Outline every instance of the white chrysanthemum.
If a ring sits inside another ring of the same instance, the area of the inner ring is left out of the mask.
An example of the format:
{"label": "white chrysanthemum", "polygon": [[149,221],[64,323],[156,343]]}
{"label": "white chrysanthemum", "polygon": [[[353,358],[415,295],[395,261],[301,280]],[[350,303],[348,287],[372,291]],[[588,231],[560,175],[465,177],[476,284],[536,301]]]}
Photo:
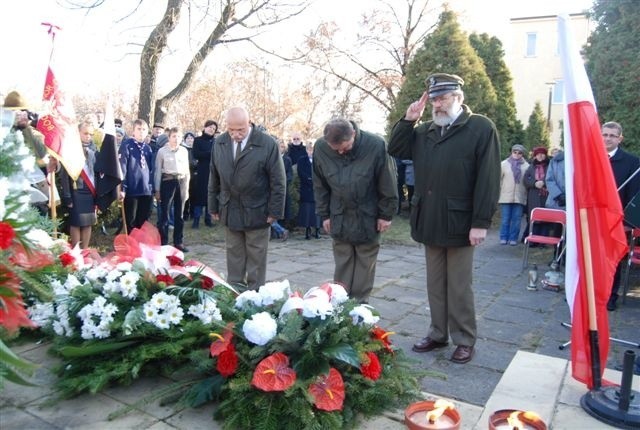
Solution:
{"label": "white chrysanthemum", "polygon": [[165,313],[167,316],[169,320],[170,324],[174,324],[175,325],[179,324],[182,320],[184,315],[184,310],[180,307],[171,307],[166,310]]}
{"label": "white chrysanthemum", "polygon": [[259,293],[253,290],[247,290],[239,295],[235,300],[235,307],[239,309],[246,307],[247,303],[251,303],[257,306],[262,306],[262,298]]}
{"label": "white chrysanthemum", "polygon": [[348,294],[344,287],[340,284],[330,283],[329,285],[331,288],[331,295],[330,299],[332,304],[336,306],[348,300],[349,298]]}
{"label": "white chrysanthemum", "polygon": [[115,293],[120,292],[120,283],[116,281],[106,281],[102,286],[103,291],[107,293]]}
{"label": "white chrysanthemum", "polygon": [[364,304],[355,307],[348,315],[352,317],[354,325],[361,324],[375,324],[381,319],[377,316],[374,316],[371,310],[374,307]]}
{"label": "white chrysanthemum", "polygon": [[316,296],[303,299],[303,316],[307,318],[312,318],[319,317],[323,320],[328,316],[332,314],[334,309],[325,292],[325,298],[321,295]]}
{"label": "white chrysanthemum", "polygon": [[138,294],[137,288],[137,284],[140,278],[140,274],[136,272],[130,271],[124,274],[119,280],[120,284],[120,290],[123,296],[131,299],[135,299]]}
{"label": "white chrysanthemum", "polygon": [[94,282],[98,281],[99,279],[104,278],[108,275],[109,271],[105,268],[101,266],[94,266],[89,269],[85,274],[85,276],[89,281]]}
{"label": "white chrysanthemum", "polygon": [[293,297],[289,297],[285,302],[282,307],[280,311],[279,316],[281,317],[287,313],[294,310],[302,310],[304,307],[304,301],[301,297],[295,296]]}
{"label": "white chrysanthemum", "polygon": [[28,232],[25,236],[28,240],[32,241],[32,242],[43,249],[50,249],[53,245],[53,240],[49,234],[45,231],[41,229],[33,229]]}
{"label": "white chrysanthemum", "polygon": [[114,320],[113,316],[117,311],[117,307],[111,303],[107,303],[104,297],[100,296],[95,298],[91,304],[86,305],[78,312],[77,316],[82,320],[81,335],[82,339],[105,338],[110,336],[110,325]]}
{"label": "white chrysanthemum", "polygon": [[269,282],[259,288],[258,292],[261,297],[261,302],[263,306],[267,306],[272,305],[275,301],[284,299],[291,293],[290,286],[288,279],[280,282]]}
{"label": "white chrysanthemum", "polygon": [[153,321],[157,318],[159,311],[158,313],[158,308],[154,306],[151,302],[146,302],[143,307],[143,311],[145,319],[145,321],[153,323]]}
{"label": "white chrysanthemum", "polygon": [[162,292],[155,293],[152,297],[150,301],[150,303],[154,306],[159,310],[163,310],[169,305],[169,301],[171,297],[171,296],[166,293],[161,291]]}
{"label": "white chrysanthemum", "polygon": [[29,315],[29,319],[35,323],[39,327],[45,327],[51,324],[51,319],[55,316],[53,303],[49,302],[47,303],[37,303],[32,306],[28,308]]}
{"label": "white chrysanthemum", "polygon": [[129,262],[121,262],[116,265],[116,269],[122,272],[128,272],[132,270],[133,265]]}
{"label": "white chrysanthemum", "polygon": [[53,328],[56,334],[60,336],[64,336],[71,337],[73,334],[73,330],[70,323],[68,312],[68,308],[66,304],[63,303],[56,306],[56,319],[53,324]]}
{"label": "white chrysanthemum", "polygon": [[244,320],[243,328],[243,332],[246,339],[250,342],[261,346],[266,344],[277,334],[277,323],[269,313],[265,312],[259,312],[261,313],[254,314],[251,319]]}
{"label": "white chrysanthemum", "polygon": [[65,295],[68,293],[61,282],[57,279],[50,279],[50,284],[52,288],[55,295]]}
{"label": "white chrysanthemum", "polygon": [[112,282],[117,281],[118,279],[122,274],[123,273],[117,270],[112,270],[107,274],[106,279],[107,281]]}
{"label": "white chrysanthemum", "polygon": [[203,303],[195,305],[191,305],[188,310],[188,314],[192,315],[200,320],[203,324],[210,324],[214,320],[222,321],[221,314],[216,302],[212,298],[206,297]]}
{"label": "white chrysanthemum", "polygon": [[76,276],[72,274],[69,274],[63,286],[67,293],[71,291],[77,287],[82,285],[82,284]]}
{"label": "white chrysanthemum", "polygon": [[170,327],[170,322],[168,316],[165,314],[159,314],[153,322],[153,323],[157,328],[164,329],[169,329]]}

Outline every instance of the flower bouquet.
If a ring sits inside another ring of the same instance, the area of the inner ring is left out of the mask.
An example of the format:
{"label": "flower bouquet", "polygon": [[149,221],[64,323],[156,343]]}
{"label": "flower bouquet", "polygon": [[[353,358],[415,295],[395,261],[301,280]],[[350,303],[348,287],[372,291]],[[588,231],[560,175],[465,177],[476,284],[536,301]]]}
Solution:
{"label": "flower bouquet", "polygon": [[268,283],[256,291],[247,291],[234,298],[228,295],[218,303],[224,326],[211,334],[212,340],[208,355],[202,354],[199,365],[209,367],[210,377],[194,385],[186,396],[187,403],[196,406],[212,399],[220,401],[214,416],[223,421],[223,428],[280,429],[285,422],[287,428],[339,429],[354,426],[359,415],[370,416],[411,401],[419,395],[418,373],[410,367],[401,350],[394,348],[389,339],[390,333],[377,326],[379,317],[373,308],[348,299],[345,289],[336,284],[326,284],[311,289],[304,295],[291,289],[288,281]]}

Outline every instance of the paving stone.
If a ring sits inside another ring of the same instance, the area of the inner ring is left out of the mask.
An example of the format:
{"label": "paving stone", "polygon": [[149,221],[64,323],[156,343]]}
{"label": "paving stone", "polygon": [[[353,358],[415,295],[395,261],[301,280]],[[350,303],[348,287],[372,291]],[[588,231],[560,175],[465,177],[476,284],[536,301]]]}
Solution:
{"label": "paving stone", "polygon": [[165,388],[170,385],[173,381],[162,377],[144,377],[137,380],[129,386],[118,386],[109,388],[104,390],[103,394],[121,403],[134,406],[138,409],[158,419],[164,419],[176,414],[175,404],[160,405],[160,400],[146,401],[145,398],[156,392],[159,389]]}

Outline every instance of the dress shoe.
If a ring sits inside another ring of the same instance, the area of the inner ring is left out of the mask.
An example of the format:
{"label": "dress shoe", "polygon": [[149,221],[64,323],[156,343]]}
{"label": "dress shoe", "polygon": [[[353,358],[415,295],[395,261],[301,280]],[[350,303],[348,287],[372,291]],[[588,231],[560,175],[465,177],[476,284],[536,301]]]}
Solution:
{"label": "dress shoe", "polygon": [[444,348],[449,344],[446,342],[438,342],[434,340],[429,337],[426,337],[421,340],[413,345],[412,350],[416,352],[428,352],[437,349]]}
{"label": "dress shoe", "polygon": [[617,306],[616,300],[610,298],[607,303],[607,309],[608,311],[612,311],[616,310]]}
{"label": "dress shoe", "polygon": [[314,237],[317,239],[321,238],[320,237],[319,228],[316,228],[315,231]]}
{"label": "dress shoe", "polygon": [[474,354],[474,347],[472,346],[459,345],[456,349],[451,357],[451,361],[455,363],[463,364],[469,362],[472,358]]}
{"label": "dress shoe", "polygon": [[174,249],[175,248],[183,252],[184,253],[189,252],[189,251],[184,245],[180,244],[181,245],[174,245]]}

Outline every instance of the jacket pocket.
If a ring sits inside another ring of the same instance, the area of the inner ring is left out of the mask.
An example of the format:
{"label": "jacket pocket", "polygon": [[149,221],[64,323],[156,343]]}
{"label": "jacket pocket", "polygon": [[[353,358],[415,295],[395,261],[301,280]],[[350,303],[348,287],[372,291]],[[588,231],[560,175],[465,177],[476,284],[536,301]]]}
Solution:
{"label": "jacket pocket", "polygon": [[424,230],[420,221],[421,214],[422,208],[421,209],[422,200],[420,196],[415,193],[410,203],[410,219],[411,235],[413,239],[419,242],[423,241],[423,236]]}
{"label": "jacket pocket", "polygon": [[268,209],[266,201],[260,200],[243,200],[242,204],[243,210],[243,223],[245,228],[250,229],[262,228],[267,226]]}
{"label": "jacket pocket", "polygon": [[460,198],[447,198],[448,226],[448,236],[467,236],[471,228],[471,224],[473,205],[472,200]]}
{"label": "jacket pocket", "polygon": [[229,208],[230,194],[227,192],[221,192],[218,196],[218,210],[220,218],[225,225],[228,225],[227,219],[229,212]]}

